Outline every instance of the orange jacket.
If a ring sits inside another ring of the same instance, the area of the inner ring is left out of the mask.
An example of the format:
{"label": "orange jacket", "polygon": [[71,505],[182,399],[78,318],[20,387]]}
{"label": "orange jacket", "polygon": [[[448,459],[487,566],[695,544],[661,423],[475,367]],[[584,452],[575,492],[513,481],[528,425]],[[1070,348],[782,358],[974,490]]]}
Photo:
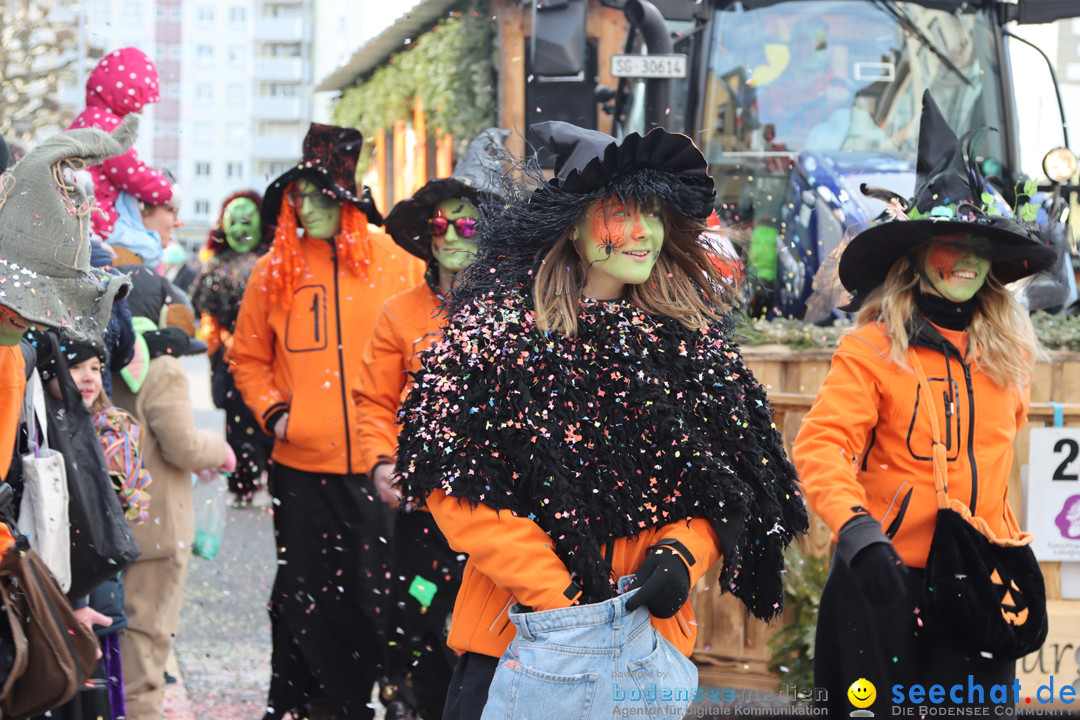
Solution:
{"label": "orange jacket", "polygon": [[[938,512],[931,459],[931,429],[916,375],[889,360],[890,342],[880,324],[869,324],[845,336],[839,344],[826,379],[794,442],[792,456],[812,508],[832,530],[834,541],[840,528],[863,509],[880,523],[906,565],[924,568]],[[937,349],[916,348],[931,388],[948,457],[949,496],[974,506],[973,513],[986,519],[995,534],[1014,537],[1020,530],[1006,499],[1015,435],[1026,422],[1029,400],[1029,386],[1001,388],[984,374]],[[962,354],[966,351],[967,333],[937,329]],[[949,394],[950,378],[955,407],[948,415],[944,396]]]}
{"label": "orange jacket", "polygon": [[22,409],[26,385],[25,361],[20,346],[18,344],[11,346],[0,346],[0,479],[6,478],[14,450],[20,414]]}
{"label": "orange jacket", "polygon": [[[9,471],[17,437],[18,425],[26,389],[25,361],[20,346],[17,344],[13,346],[0,346],[0,483],[5,480]],[[14,544],[14,539],[7,525],[0,523],[0,556]]]}
{"label": "orange jacket", "polygon": [[407,389],[413,383],[408,373],[421,369],[418,354],[429,348],[439,336],[441,321],[438,311],[440,302],[425,281],[418,285],[387,300],[378,315],[370,340],[364,350],[358,376],[352,392],[356,411],[357,442],[365,471],[370,472],[378,462],[392,462],[396,454],[398,430],[397,414]]}
{"label": "orange jacket", "polygon": [[[570,594],[571,575],[551,547],[550,537],[532,520],[480,504],[475,509],[438,489],[427,497],[427,504],[452,549],[469,555],[457,597],[447,644],[454,650],[499,657],[514,637],[516,629],[509,621],[508,612],[512,603],[517,602],[539,611],[571,606],[581,593]],[[613,544],[612,567],[617,576],[632,574],[640,567],[648,548],[660,540],[677,538],[690,552],[697,561],[688,567],[691,587],[720,556],[719,540],[708,521],[702,517],[645,530],[637,536],[617,539]],[[694,646],[697,627],[689,600],[676,615],[667,619],[652,618],[653,626],[683,653],[689,655]]]}
{"label": "orange jacket", "polygon": [[376,310],[390,296],[423,280],[424,264],[396,246],[386,234],[370,225],[371,261],[360,278],[338,265],[331,242],[301,238],[300,245],[307,271],[293,295],[291,304],[271,303],[265,281],[271,254],[259,259],[245,292],[228,358],[237,388],[266,432],[273,434],[269,423],[287,409],[289,415],[285,439],[276,441],[271,458],[287,466],[318,473],[361,473],[366,470],[354,445],[352,384],[359,370],[360,357],[373,329]]}

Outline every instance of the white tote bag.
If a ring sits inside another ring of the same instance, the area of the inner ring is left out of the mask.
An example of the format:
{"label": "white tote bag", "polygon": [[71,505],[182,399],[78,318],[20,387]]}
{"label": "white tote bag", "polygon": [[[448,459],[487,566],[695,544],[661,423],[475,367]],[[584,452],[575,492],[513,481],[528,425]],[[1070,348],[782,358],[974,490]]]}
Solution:
{"label": "white tote bag", "polygon": [[[64,592],[70,588],[71,580],[69,520],[69,496],[64,459],[61,453],[48,447],[47,428],[44,394],[38,373],[34,371],[28,381],[22,416],[28,430],[30,452],[21,458],[24,472],[24,487],[17,520],[18,526],[54,575]],[[39,445],[38,432],[42,437]]]}

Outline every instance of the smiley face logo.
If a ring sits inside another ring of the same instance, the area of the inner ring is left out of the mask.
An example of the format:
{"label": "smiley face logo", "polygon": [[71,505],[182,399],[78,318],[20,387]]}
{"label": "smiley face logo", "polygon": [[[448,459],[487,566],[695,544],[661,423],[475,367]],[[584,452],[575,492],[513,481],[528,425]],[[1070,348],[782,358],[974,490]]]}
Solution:
{"label": "smiley face logo", "polygon": [[858,678],[849,688],[847,694],[849,700],[854,707],[864,709],[872,705],[876,698],[876,688],[871,682],[864,678]]}

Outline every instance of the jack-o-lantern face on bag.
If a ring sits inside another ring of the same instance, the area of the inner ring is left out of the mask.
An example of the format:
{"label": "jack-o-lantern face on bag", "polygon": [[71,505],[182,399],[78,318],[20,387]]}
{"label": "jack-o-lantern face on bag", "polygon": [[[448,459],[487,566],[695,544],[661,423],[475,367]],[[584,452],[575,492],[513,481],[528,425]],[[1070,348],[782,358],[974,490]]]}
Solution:
{"label": "jack-o-lantern face on bag", "polygon": [[1015,626],[1023,626],[1027,620],[1029,613],[1027,602],[1015,581],[1010,578],[1007,582],[1003,581],[996,567],[991,574],[991,581],[999,592],[1002,615],[1006,622]]}

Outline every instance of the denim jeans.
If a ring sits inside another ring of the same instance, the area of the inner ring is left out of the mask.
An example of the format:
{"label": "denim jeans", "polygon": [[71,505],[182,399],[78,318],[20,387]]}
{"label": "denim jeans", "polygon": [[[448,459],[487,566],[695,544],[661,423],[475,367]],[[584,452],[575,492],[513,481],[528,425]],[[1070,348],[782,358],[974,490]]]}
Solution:
{"label": "denim jeans", "polygon": [[[521,612],[518,605],[509,613],[518,633],[498,663],[481,720],[594,720],[625,716],[682,719],[697,689],[697,667],[652,627],[649,614],[645,606],[628,613],[624,605],[637,590],[600,603],[532,613]],[[620,589],[624,588],[632,578],[620,578]]]}

